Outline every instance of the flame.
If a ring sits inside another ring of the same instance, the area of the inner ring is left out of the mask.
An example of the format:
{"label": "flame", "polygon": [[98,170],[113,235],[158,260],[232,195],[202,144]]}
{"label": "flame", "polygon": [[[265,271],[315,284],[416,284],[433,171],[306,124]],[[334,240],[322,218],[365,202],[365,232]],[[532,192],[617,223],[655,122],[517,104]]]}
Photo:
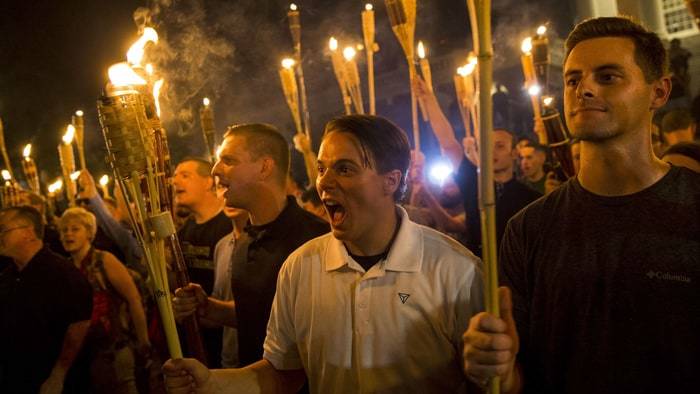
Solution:
{"label": "flame", "polygon": [[470,62],[461,67],[460,66],[457,70],[457,74],[458,74],[463,77],[469,76],[470,75],[474,72],[476,67],[476,63],[472,63]]}
{"label": "flame", "polygon": [[162,86],[164,82],[164,79],[160,79],[154,83],[153,90],[154,101],[156,109],[157,116],[160,117],[161,113],[161,110],[159,101],[159,97]]}
{"label": "flame", "polygon": [[298,9],[297,5],[295,3],[291,3],[290,6],[290,10],[293,11],[297,11]]}
{"label": "flame", "polygon": [[154,72],[154,68],[152,64],[151,63],[147,63],[149,64],[146,64],[145,69],[148,75],[151,76],[152,76]]}
{"label": "flame", "polygon": [[420,41],[418,42],[417,51],[418,55],[420,59],[424,59],[426,55],[425,49],[424,45],[422,41]]}
{"label": "flame", "polygon": [[282,67],[286,69],[290,69],[295,65],[295,61],[291,58],[284,58],[281,63]]}
{"label": "flame", "polygon": [[547,32],[547,27],[544,25],[540,25],[537,29],[536,31],[537,35],[542,36]]}
{"label": "flame", "polygon": [[210,99],[206,97],[204,98],[203,99],[203,105],[208,107],[210,104]]}
{"label": "flame", "polygon": [[148,42],[158,43],[158,35],[156,31],[152,27],[148,27],[144,29],[143,33],[135,43],[131,46],[127,52],[127,59],[130,64],[135,65],[140,65],[144,55],[145,50],[144,49]]}
{"label": "flame", "polygon": [[543,98],[543,102],[544,106],[548,107],[551,106],[554,100],[554,98],[550,96],[546,96]]}
{"label": "flame", "polygon": [[530,37],[528,37],[522,41],[521,47],[521,51],[525,54],[529,54],[532,50],[532,38]]}
{"label": "flame", "polygon": [[63,135],[62,139],[65,145],[71,144],[75,134],[75,127],[71,124],[69,124],[66,129],[66,133]]}
{"label": "flame", "polygon": [[146,81],[134,72],[134,70],[130,67],[128,63],[122,62],[123,63],[118,63],[111,66],[108,71],[109,78],[111,83],[116,86],[141,85],[145,85]]}
{"label": "flame", "polygon": [[356,55],[356,50],[352,47],[346,47],[343,51],[343,55],[347,61],[351,61]]}
{"label": "flame", "polygon": [[70,178],[72,181],[76,181],[80,175],[80,171],[76,171],[70,174]]}
{"label": "flame", "polygon": [[84,112],[81,110],[77,110],[75,113],[76,116],[80,117],[84,116]]}
{"label": "flame", "polygon": [[468,64],[470,64],[474,66],[476,66],[478,62],[478,59],[476,55],[472,52],[470,52],[468,58]]}
{"label": "flame", "polygon": [[540,86],[535,84],[528,88],[528,94],[531,96],[536,96],[540,94],[541,92],[541,88]]}
{"label": "flame", "polygon": [[31,148],[32,148],[31,144],[28,144],[24,147],[23,152],[23,156],[25,159],[29,159],[31,154]]}
{"label": "flame", "polygon": [[50,193],[54,193],[62,189],[63,185],[63,181],[60,179],[59,179],[54,182],[48,185],[48,192]]}
{"label": "flame", "polygon": [[338,40],[333,37],[332,36],[329,40],[329,49],[332,51],[336,51],[338,47]]}
{"label": "flame", "polygon": [[109,182],[109,176],[105,174],[99,180],[99,184],[102,186],[106,186]]}
{"label": "flame", "polygon": [[11,175],[9,171],[4,169],[1,172],[2,178],[6,181],[10,181],[11,179]]}
{"label": "flame", "polygon": [[365,6],[365,10],[368,11],[372,11],[373,9],[373,5],[369,3],[368,2]]}

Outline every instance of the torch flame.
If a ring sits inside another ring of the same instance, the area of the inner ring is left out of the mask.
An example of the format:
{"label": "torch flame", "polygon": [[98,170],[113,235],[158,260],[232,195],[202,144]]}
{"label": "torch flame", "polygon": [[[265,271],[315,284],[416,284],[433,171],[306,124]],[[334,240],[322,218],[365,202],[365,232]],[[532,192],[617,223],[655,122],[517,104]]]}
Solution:
{"label": "torch flame", "polygon": [[372,11],[373,9],[373,5],[371,3],[367,3],[365,6],[365,10],[368,11]]}
{"label": "torch flame", "polygon": [[145,46],[146,46],[148,42],[158,43],[158,35],[156,31],[152,27],[148,27],[144,29],[143,33],[135,43],[131,46],[127,52],[127,59],[130,64],[135,65],[140,65],[143,59]]}
{"label": "torch flame", "polygon": [[472,63],[470,62],[464,66],[466,76],[470,75],[471,74],[475,71],[476,67],[476,63]]}
{"label": "torch flame", "polygon": [[420,41],[418,42],[417,51],[418,55],[420,59],[424,59],[426,55],[425,49],[424,45],[422,41]]}
{"label": "torch flame", "polygon": [[62,189],[63,185],[63,181],[60,179],[59,179],[54,182],[48,185],[48,189],[49,193],[54,193]]}
{"label": "torch flame", "polygon": [[532,85],[532,86],[528,88],[528,94],[531,96],[536,96],[540,94],[541,92],[541,87],[538,85]]}
{"label": "torch flame", "polygon": [[71,124],[69,124],[66,129],[66,133],[63,135],[62,139],[65,145],[71,144],[75,134],[75,127]]}
{"label": "torch flame", "polygon": [[297,5],[295,3],[291,3],[290,6],[290,10],[293,11],[297,11],[298,9]]}
{"label": "torch flame", "polygon": [[70,178],[72,181],[76,181],[80,175],[80,171],[76,171],[70,174]]}
{"label": "torch flame", "polygon": [[84,116],[84,112],[81,110],[77,110],[75,113],[76,116],[80,117]]}
{"label": "torch flame", "polygon": [[521,47],[521,51],[525,54],[529,54],[532,50],[532,39],[530,36],[522,41]]}
{"label": "torch flame", "polygon": [[295,63],[294,59],[290,58],[286,58],[282,60],[281,64],[283,68],[287,69],[291,69],[295,64]]}
{"label": "torch flame", "polygon": [[109,176],[105,174],[99,180],[99,184],[102,186],[106,186],[109,182]]}
{"label": "torch flame", "polygon": [[210,105],[210,99],[206,97],[204,98],[203,99],[203,105],[207,107]]}
{"label": "torch flame", "polygon": [[329,40],[329,49],[332,51],[336,51],[338,47],[338,40],[333,37],[332,36]]}
{"label": "torch flame", "polygon": [[121,62],[123,63],[118,63],[111,66],[108,71],[109,78],[111,83],[116,86],[141,85],[145,85],[146,81],[135,73],[133,69],[127,63]]}
{"label": "torch flame", "polygon": [[31,150],[32,147],[31,144],[28,144],[24,147],[23,152],[23,156],[25,159],[29,159],[30,158]]}
{"label": "torch flame", "polygon": [[468,58],[468,64],[470,64],[474,66],[474,67],[477,65],[478,61],[478,59],[476,55],[472,52],[470,52]]}
{"label": "torch flame", "polygon": [[343,51],[343,55],[346,60],[349,61],[353,60],[353,59],[356,55],[356,50],[352,47],[346,47]]}
{"label": "torch flame", "polygon": [[548,107],[552,105],[554,98],[550,96],[547,96],[543,98],[543,102],[544,106]]}
{"label": "torch flame", "polygon": [[2,178],[6,181],[10,181],[11,179],[11,175],[9,171],[4,169],[1,172]]}
{"label": "torch flame", "polygon": [[149,64],[146,64],[145,69],[148,75],[151,76],[152,76],[154,72],[154,68],[152,64],[151,63],[147,63]]}
{"label": "torch flame", "polygon": [[159,101],[159,97],[162,86],[164,82],[164,79],[160,79],[154,83],[153,90],[154,101],[156,109],[157,116],[160,117],[161,113],[161,110]]}
{"label": "torch flame", "polygon": [[547,29],[545,25],[540,25],[537,29],[536,31],[537,35],[542,36],[547,32]]}

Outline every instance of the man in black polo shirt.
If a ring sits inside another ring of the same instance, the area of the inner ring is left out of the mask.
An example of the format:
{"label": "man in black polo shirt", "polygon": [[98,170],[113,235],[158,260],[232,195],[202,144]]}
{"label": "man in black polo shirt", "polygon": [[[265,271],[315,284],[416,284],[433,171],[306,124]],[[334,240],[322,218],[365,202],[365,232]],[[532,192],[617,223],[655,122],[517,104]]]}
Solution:
{"label": "man in black polo shirt", "polygon": [[307,241],[329,231],[327,224],[299,207],[292,196],[287,196],[285,190],[286,180],[289,169],[289,150],[287,142],[273,126],[262,124],[248,124],[231,127],[225,134],[218,161],[213,170],[213,175],[219,177],[220,185],[226,189],[224,196],[228,206],[247,210],[250,215],[250,220],[235,247],[232,258],[232,283],[233,301],[225,302],[208,297],[199,285],[194,284],[176,291],[173,303],[177,318],[190,315],[197,310],[203,324],[216,324],[236,327],[238,331],[239,357],[241,367],[260,360],[272,303],[275,292],[278,271],[289,254]]}
{"label": "man in black polo shirt", "polygon": [[40,213],[32,207],[24,206],[0,210],[0,254],[12,258],[13,263],[0,273],[0,393],[35,393],[40,392],[61,393],[66,375],[79,351],[88,328],[92,309],[92,299],[91,288],[80,272],[62,257],[45,248],[42,240],[44,227]]}

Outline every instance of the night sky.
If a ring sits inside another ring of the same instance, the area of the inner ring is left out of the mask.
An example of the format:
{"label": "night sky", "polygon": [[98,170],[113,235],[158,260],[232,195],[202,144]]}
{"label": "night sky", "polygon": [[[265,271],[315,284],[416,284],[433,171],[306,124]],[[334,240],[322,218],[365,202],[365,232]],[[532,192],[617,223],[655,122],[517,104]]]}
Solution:
{"label": "night sky", "polygon": [[[112,64],[125,60],[126,50],[138,36],[132,13],[140,6],[154,11],[152,20],[161,38],[159,45],[148,55],[166,81],[163,103],[163,116],[174,158],[204,153],[197,112],[203,96],[213,98],[218,132],[222,133],[226,125],[249,121],[268,121],[286,132],[291,122],[279,84],[277,72],[280,58],[292,53],[286,15],[289,2],[285,0],[233,0],[83,1],[71,0],[51,1],[3,0],[0,11],[0,116],[4,122],[6,143],[16,174],[20,174],[21,149],[27,143],[33,143],[33,154],[45,182],[60,174],[56,147],[74,111],[85,110],[87,161],[95,176],[105,172],[104,145],[94,105],[106,81],[106,70]],[[338,89],[325,50],[330,35],[362,42],[360,12],[365,2],[357,0],[297,0],[301,10],[304,65],[315,134],[320,134],[325,119],[316,119],[313,113],[341,113],[340,97],[331,109],[317,108],[327,104],[314,102],[314,92],[323,89]],[[436,56],[470,48],[471,40],[465,0],[419,0],[417,36],[429,43],[431,53]],[[569,8],[558,0],[530,1],[496,0],[494,4],[495,46],[512,46],[521,37],[511,37],[520,29],[531,28],[547,19],[561,36],[569,29],[571,16],[560,18]],[[375,58],[377,74],[402,66],[403,59],[398,44],[389,27],[382,1],[375,1],[377,35],[380,51]],[[263,109],[268,107],[285,110],[267,113]]]}

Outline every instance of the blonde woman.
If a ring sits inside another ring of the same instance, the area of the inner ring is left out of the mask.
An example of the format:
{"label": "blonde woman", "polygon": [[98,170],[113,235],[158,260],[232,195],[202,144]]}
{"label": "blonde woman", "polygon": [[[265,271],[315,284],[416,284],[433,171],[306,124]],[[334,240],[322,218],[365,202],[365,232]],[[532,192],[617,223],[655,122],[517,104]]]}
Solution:
{"label": "blonde woman", "polygon": [[93,308],[89,331],[84,347],[84,356],[88,358],[91,378],[91,391],[102,393],[138,393],[135,380],[134,348],[140,353],[145,354],[150,348],[145,314],[140,295],[132,275],[122,263],[111,253],[95,249],[92,244],[97,228],[95,216],[83,208],[69,208],[63,214],[58,223],[61,241],[72,262],[87,278],[93,289]]}

